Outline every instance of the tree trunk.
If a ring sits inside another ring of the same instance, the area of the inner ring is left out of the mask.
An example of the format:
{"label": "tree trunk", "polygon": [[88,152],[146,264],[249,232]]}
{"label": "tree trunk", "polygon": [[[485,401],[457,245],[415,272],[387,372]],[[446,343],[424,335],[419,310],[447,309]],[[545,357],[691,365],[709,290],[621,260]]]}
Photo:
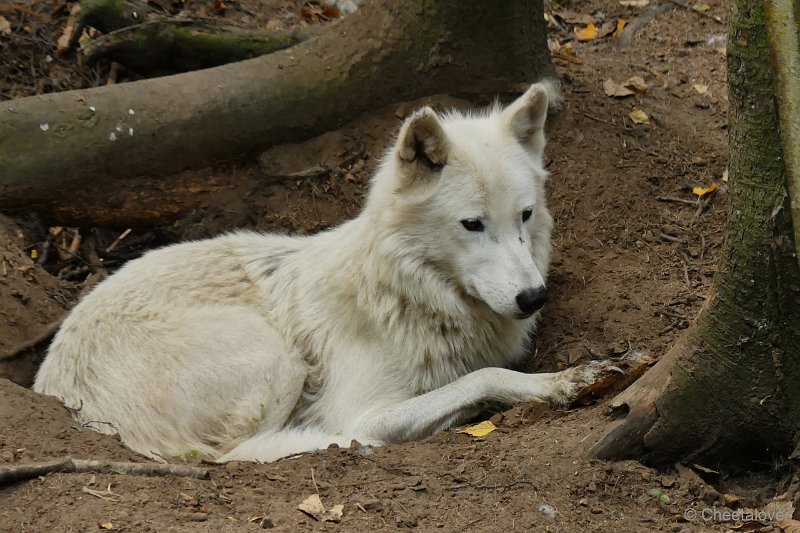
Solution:
{"label": "tree trunk", "polygon": [[[773,34],[775,18],[765,22],[765,11],[759,1],[735,0],[732,9],[728,54],[731,111],[730,124],[730,206],[728,234],[714,288],[696,323],[662,359],[639,381],[613,401],[618,419],[605,428],[589,454],[602,458],[638,458],[657,465],[681,462],[725,463],[729,467],[765,467],[794,450],[800,424],[800,276],[792,217],[793,206],[787,191],[787,158],[782,147],[779,115],[772,89],[774,79],[770,64],[770,44],[767,29]],[[785,107],[779,113],[797,129],[797,114],[784,115]],[[778,4],[791,2],[767,1],[768,13]],[[796,24],[781,29],[798,33]],[[796,161],[798,151],[787,154]]]}
{"label": "tree trunk", "polygon": [[391,102],[440,92],[463,93],[467,92],[496,93],[553,73],[547,49],[541,0],[497,2],[482,0],[466,4],[456,0],[392,0],[368,5],[316,38],[280,52],[242,62],[184,74],[86,90],[41,95],[3,103],[0,119],[0,209],[47,208],[60,203],[64,187],[71,186],[71,201],[80,205],[82,189],[91,192],[98,182],[140,175],[163,175],[212,158],[226,158],[263,149],[272,144],[298,140],[336,127],[363,112]]}

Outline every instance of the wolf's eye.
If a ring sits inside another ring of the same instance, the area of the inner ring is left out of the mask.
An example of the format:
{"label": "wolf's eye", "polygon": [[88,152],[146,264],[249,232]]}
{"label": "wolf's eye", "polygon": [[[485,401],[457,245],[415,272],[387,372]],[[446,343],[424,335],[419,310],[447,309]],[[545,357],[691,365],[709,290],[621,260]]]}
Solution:
{"label": "wolf's eye", "polygon": [[530,209],[525,209],[522,213],[522,219],[523,223],[530,219],[530,218],[532,214],[532,210]]}
{"label": "wolf's eye", "polygon": [[481,232],[484,230],[484,226],[482,222],[478,219],[466,219],[461,221],[461,223],[466,230],[473,232]]}

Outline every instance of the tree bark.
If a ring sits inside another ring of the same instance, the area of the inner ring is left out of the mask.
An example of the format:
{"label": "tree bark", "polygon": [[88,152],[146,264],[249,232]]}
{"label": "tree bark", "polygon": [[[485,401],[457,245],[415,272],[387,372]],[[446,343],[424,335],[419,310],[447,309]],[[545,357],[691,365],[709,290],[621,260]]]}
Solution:
{"label": "tree bark", "polygon": [[778,111],[772,90],[773,77],[764,8],[759,1],[735,0],[732,9],[728,48],[728,61],[731,109],[730,126],[730,207],[728,232],[714,288],[695,324],[650,372],[612,402],[618,418],[604,428],[589,454],[602,458],[638,458],[657,465],[681,462],[725,463],[729,468],[763,468],[793,452],[800,425],[800,279],[790,197],[787,193],[787,160],[782,147]]}
{"label": "tree bark", "polygon": [[86,90],[36,96],[4,103],[0,120],[0,209],[46,209],[61,202],[64,187],[71,187],[72,202],[80,204],[82,189],[93,189],[98,183],[139,175],[163,175],[209,159],[219,159],[260,150],[272,144],[298,140],[336,127],[358,114],[393,101],[406,100],[433,93],[495,93],[553,74],[546,43],[541,1],[535,0],[496,2],[481,0],[467,5],[456,0],[391,1],[368,4],[320,36],[283,51],[242,62],[184,74]]}

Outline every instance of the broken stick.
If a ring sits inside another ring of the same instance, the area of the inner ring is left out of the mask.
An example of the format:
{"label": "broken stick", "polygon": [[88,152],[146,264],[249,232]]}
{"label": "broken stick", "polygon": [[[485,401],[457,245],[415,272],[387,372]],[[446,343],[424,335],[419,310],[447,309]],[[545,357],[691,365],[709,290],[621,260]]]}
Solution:
{"label": "broken stick", "polygon": [[160,476],[173,475],[198,479],[207,479],[209,475],[209,470],[205,468],[176,464],[122,462],[99,460],[85,460],[69,458],[36,463],[15,464],[0,466],[0,486],[18,481],[29,479],[55,472],[70,473],[110,473],[149,476]]}

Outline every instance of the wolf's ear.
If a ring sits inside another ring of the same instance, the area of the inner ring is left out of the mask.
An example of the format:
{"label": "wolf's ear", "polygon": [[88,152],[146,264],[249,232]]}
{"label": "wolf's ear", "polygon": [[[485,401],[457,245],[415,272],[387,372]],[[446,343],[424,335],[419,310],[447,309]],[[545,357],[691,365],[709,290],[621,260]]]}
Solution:
{"label": "wolf's ear", "polygon": [[435,112],[429,107],[425,107],[416,111],[406,120],[399,134],[396,153],[398,158],[405,183],[409,184],[418,179],[429,179],[435,176],[447,162],[448,150],[449,145],[439,119]]}
{"label": "wolf's ear", "polygon": [[514,137],[535,156],[542,157],[545,142],[544,133],[544,126],[547,115],[549,96],[548,87],[541,82],[533,85],[520,97],[506,108],[503,112],[505,122],[510,133]]}

